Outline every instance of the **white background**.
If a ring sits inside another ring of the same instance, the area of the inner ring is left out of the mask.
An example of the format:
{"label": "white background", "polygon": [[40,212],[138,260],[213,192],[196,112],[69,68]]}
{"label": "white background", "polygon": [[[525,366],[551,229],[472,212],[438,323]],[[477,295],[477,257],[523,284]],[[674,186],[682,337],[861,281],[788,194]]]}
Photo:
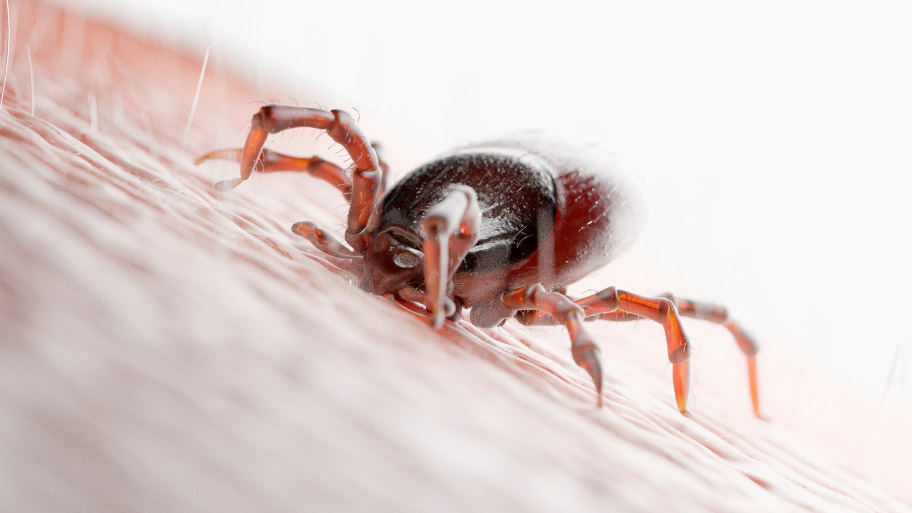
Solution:
{"label": "white background", "polygon": [[912,283],[908,192],[912,186],[912,10],[906,2],[853,1],[677,2],[604,2],[596,9],[588,2],[549,2],[547,8],[493,2],[285,1],[72,0],[74,6],[132,26],[154,39],[178,41],[202,55],[209,46],[212,56],[256,78],[284,76],[285,85],[300,84],[302,91],[323,91],[361,113],[364,127],[383,126],[415,144],[402,153],[427,158],[461,141],[523,128],[544,128],[574,140],[601,142],[646,183],[651,203],[650,225],[634,250],[661,268],[696,285],[695,293],[726,303],[756,333],[793,344],[811,364],[829,367],[875,397],[885,390],[890,367],[897,365],[889,395],[910,402],[912,335],[909,329]]}

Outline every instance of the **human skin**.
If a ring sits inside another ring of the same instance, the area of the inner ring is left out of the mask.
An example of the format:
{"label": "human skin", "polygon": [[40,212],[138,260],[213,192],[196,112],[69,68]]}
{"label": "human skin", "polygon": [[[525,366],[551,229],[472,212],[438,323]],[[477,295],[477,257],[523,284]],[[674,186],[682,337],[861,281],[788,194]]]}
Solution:
{"label": "human skin", "polygon": [[[496,330],[481,330],[462,320],[435,332],[421,319],[350,284],[326,257],[288,230],[298,220],[341,229],[346,208],[335,189],[304,176],[257,175],[231,193],[219,194],[212,184],[237,172],[230,164],[196,167],[193,158],[211,150],[240,145],[257,100],[287,97],[287,84],[246,84],[226,71],[225,56],[211,55],[194,108],[203,52],[183,53],[40,3],[14,4],[12,57],[0,119],[0,452],[0,511],[413,511],[557,511],[903,511],[911,499],[902,477],[910,452],[903,417],[841,387],[759,332],[762,421],[752,416],[743,357],[722,328],[684,321],[695,346],[690,420],[677,413],[660,327],[647,322],[591,325],[605,360],[604,406],[597,410],[590,380],[572,361],[566,336],[560,329],[527,328],[511,322]],[[580,292],[617,284],[646,293],[687,289],[630,255],[574,288]],[[327,138],[299,132],[305,150],[336,154]],[[382,133],[370,133],[391,147],[409,135]],[[332,102],[294,91],[300,101]]]}

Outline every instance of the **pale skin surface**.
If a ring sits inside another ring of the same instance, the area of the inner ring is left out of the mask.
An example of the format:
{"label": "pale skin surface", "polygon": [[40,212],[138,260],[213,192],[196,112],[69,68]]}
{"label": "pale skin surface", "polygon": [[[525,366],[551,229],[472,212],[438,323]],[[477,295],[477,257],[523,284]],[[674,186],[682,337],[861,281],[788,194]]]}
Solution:
{"label": "pale skin surface", "polygon": [[[0,119],[0,333],[0,511],[404,511],[416,509],[530,511],[906,511],[911,496],[901,476],[908,475],[908,440],[900,435],[905,417],[878,412],[871,400],[852,396],[799,362],[758,327],[763,421],[753,418],[741,354],[723,329],[685,320],[694,347],[690,420],[677,413],[661,329],[648,322],[591,324],[605,363],[604,407],[596,410],[590,379],[573,362],[561,329],[524,327],[512,321],[496,331],[447,322],[439,333],[400,308],[338,279],[328,258],[289,230],[299,220],[342,231],[346,202],[338,190],[304,176],[255,175],[238,190],[221,196],[212,184],[237,174],[236,167],[194,168],[192,158],[215,148],[239,146],[257,101],[287,94],[281,83],[247,87],[222,71],[225,56],[211,55],[187,140],[183,139],[202,64],[202,50],[187,57],[47,7],[14,4],[14,54]],[[632,257],[572,288],[579,295],[613,285],[633,290],[689,292]],[[407,134],[371,133],[390,147]],[[310,145],[319,150],[330,148],[325,137]]]}

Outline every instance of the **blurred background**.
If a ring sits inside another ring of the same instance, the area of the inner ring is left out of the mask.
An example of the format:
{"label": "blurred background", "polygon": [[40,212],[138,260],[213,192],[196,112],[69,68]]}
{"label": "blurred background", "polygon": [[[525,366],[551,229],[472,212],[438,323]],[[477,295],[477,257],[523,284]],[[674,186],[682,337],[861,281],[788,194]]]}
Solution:
{"label": "blurred background", "polygon": [[[343,101],[329,106],[358,112],[368,136],[381,129],[410,146],[387,145],[392,163],[402,172],[460,142],[527,128],[546,129],[568,139],[601,144],[647,186],[651,209],[646,231],[632,251],[657,270],[690,283],[687,294],[724,303],[757,335],[789,344],[808,365],[830,369],[873,398],[883,394],[912,406],[912,334],[908,329],[912,252],[910,190],[912,123],[912,6],[904,2],[871,1],[663,2],[562,2],[538,9],[525,3],[463,1],[451,3],[372,1],[59,0],[63,5],[130,27],[152,39],[178,44],[254,80],[274,80]],[[259,101],[304,102],[309,98],[251,98],[251,114]],[[628,283],[610,276],[604,285]]]}

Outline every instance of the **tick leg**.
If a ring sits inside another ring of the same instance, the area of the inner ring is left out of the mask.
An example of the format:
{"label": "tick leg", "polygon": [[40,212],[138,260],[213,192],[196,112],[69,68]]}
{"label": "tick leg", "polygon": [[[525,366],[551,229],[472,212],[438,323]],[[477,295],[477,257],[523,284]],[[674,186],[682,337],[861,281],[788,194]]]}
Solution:
{"label": "tick leg", "polygon": [[[753,410],[757,417],[761,417],[759,410],[759,394],[756,365],[756,355],[759,350],[758,346],[751,336],[742,329],[739,324],[730,318],[726,308],[720,305],[690,300],[676,297],[671,294],[667,293],[658,296],[672,301],[681,316],[694,318],[722,325],[731,333],[740,349],[747,358],[749,385]],[[604,297],[620,294],[625,292],[609,288],[596,294],[577,301],[586,310],[587,320],[600,320],[623,321],[639,318],[639,316],[632,316],[620,309],[610,310],[611,301],[605,302]]]}
{"label": "tick leg", "polygon": [[[665,331],[669,361],[673,364],[673,382],[677,404],[682,414],[689,416],[686,405],[689,389],[689,369],[690,345],[680,321],[679,314],[673,300],[662,297],[653,298],[638,295],[611,287],[575,302],[584,312],[584,318],[602,318],[610,320],[631,320],[641,318],[650,319],[663,325]],[[548,324],[547,319],[525,314],[519,320],[528,323]]]}
{"label": "tick leg", "polygon": [[354,252],[333,237],[328,233],[309,222],[298,222],[293,225],[291,229],[295,233],[307,239],[318,249],[327,254],[337,257],[351,259],[357,259],[364,258],[359,254]]}
{"label": "tick leg", "polygon": [[[351,202],[352,192],[352,183],[342,168],[317,156],[306,158],[290,156],[264,148],[253,168],[260,172],[278,172],[283,171],[302,172],[323,180],[339,189],[347,201]],[[240,163],[243,149],[226,149],[212,152],[196,159],[195,164],[199,164],[205,161],[213,159],[232,160]],[[237,178],[216,183],[215,188],[221,191],[230,190],[240,183]]]}
{"label": "tick leg", "polygon": [[[558,325],[560,324],[548,315],[540,311],[527,310],[517,312],[515,317],[522,323],[528,325]],[[586,321],[601,320],[618,321],[616,322],[642,320],[643,318],[637,315],[618,311],[602,314],[595,317],[586,317]]]}
{"label": "tick leg", "polygon": [[[679,298],[667,293],[657,297],[672,301],[680,316],[695,318],[722,325],[731,333],[740,349],[747,356],[749,383],[753,410],[757,417],[761,417],[759,410],[759,397],[755,356],[760,349],[751,336],[743,330],[739,324],[730,318],[726,308],[720,305]],[[615,303],[610,297],[625,294],[633,296],[632,294],[612,288],[608,288],[596,294],[575,301],[584,308],[587,321],[601,320],[616,321],[628,321],[637,320],[647,317],[627,312],[620,308],[610,309]],[[520,311],[516,316],[519,321],[526,324],[545,325],[554,325],[558,324],[553,318],[541,312],[533,311]]]}
{"label": "tick leg", "polygon": [[236,186],[248,178],[259,160],[262,149],[268,135],[292,128],[307,127],[325,130],[330,137],[342,146],[353,160],[351,202],[347,220],[346,241],[358,252],[363,251],[367,242],[364,232],[372,214],[380,187],[382,171],[375,151],[357,125],[346,112],[339,110],[332,111],[283,105],[269,105],[262,108],[252,117],[251,128],[241,153],[240,178],[228,183]]}
{"label": "tick leg", "polygon": [[588,373],[593,381],[597,394],[597,405],[601,407],[602,373],[600,359],[600,350],[591,337],[582,326],[585,316],[583,308],[561,293],[547,291],[539,284],[506,292],[501,296],[500,300],[506,308],[511,310],[534,311],[545,314],[541,319],[551,319],[566,327],[571,337],[571,349],[574,361]]}
{"label": "tick leg", "polygon": [[730,318],[726,308],[720,305],[680,298],[668,293],[661,295],[672,301],[676,306],[680,314],[686,317],[691,317],[722,325],[731,333],[736,343],[747,359],[749,384],[753,410],[757,417],[761,417],[759,410],[759,395],[757,379],[756,358],[759,348],[756,342],[737,322]]}
{"label": "tick leg", "polygon": [[447,314],[445,306],[447,288],[461,262],[477,240],[481,217],[475,191],[469,187],[460,185],[452,188],[443,200],[431,208],[421,223],[424,235],[422,250],[424,254],[425,286],[427,297],[427,305],[431,313],[430,324],[436,329],[442,326],[444,318]]}
{"label": "tick leg", "polygon": [[378,197],[382,197],[388,187],[388,184],[390,172],[390,167],[385,158],[384,146],[378,142],[374,141],[370,143],[374,150],[378,160],[379,166],[382,172],[381,175],[380,187],[378,193]]}

